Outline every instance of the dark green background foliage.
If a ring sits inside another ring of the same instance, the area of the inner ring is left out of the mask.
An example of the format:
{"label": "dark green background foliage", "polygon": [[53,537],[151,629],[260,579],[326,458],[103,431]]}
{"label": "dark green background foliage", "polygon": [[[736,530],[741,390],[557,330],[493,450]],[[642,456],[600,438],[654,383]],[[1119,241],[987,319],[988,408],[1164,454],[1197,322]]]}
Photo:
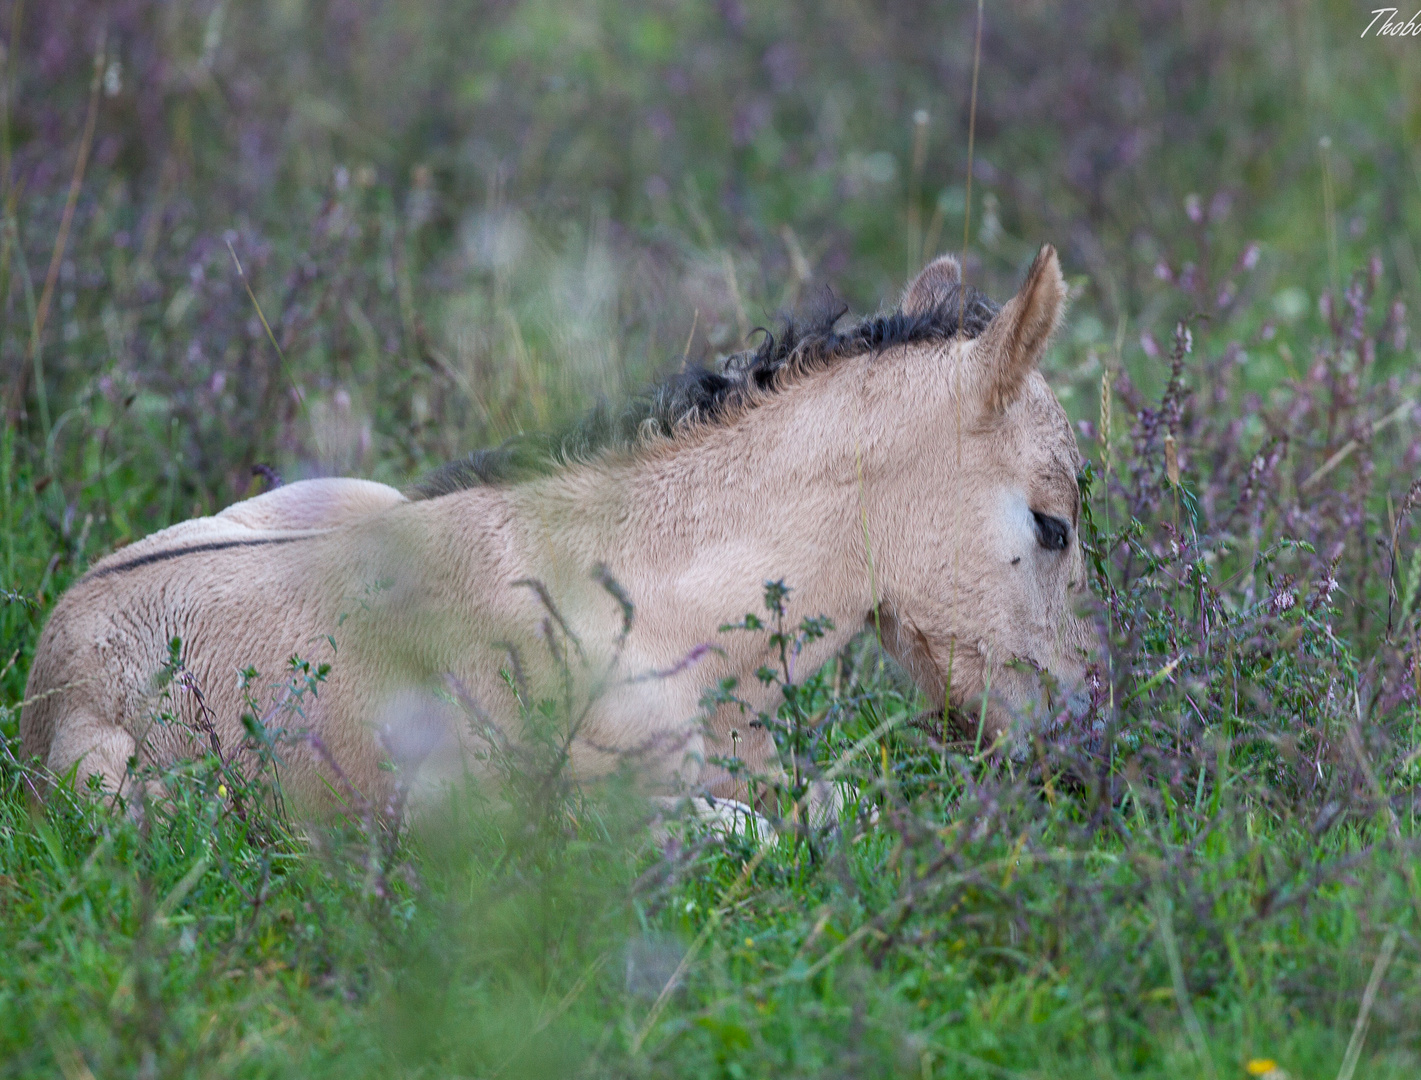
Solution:
{"label": "dark green background foliage", "polygon": [[[1359,37],[1371,14],[1351,4],[1092,3],[987,5],[976,118],[968,278],[1004,300],[1042,240],[1061,249],[1073,311],[1046,364],[1090,459],[1085,540],[1103,650],[1088,718],[1059,722],[1006,756],[983,753],[971,718],[934,714],[867,638],[813,676],[766,670],[787,691],[772,726],[790,776],[765,796],[784,833],[775,849],[679,830],[658,842],[626,785],[580,789],[558,764],[569,718],[558,702],[525,702],[526,747],[497,756],[502,788],[458,793],[414,830],[350,792],[348,820],[298,829],[283,817],[270,775],[207,757],[165,777],[172,798],[136,823],[70,790],[40,804],[15,734],[30,654],[53,599],[95,558],[129,540],[264,488],[258,464],[285,477],[348,473],[405,485],[438,461],[617,402],[686,359],[714,363],[783,311],[836,296],[863,312],[890,301],[927,256],[963,244],[975,10],[973,4],[355,0],[3,0],[0,353],[5,408],[0,485],[0,1075],[757,1076],[1241,1076],[1249,1059],[1272,1058],[1292,1077],[1404,1077],[1421,1070],[1421,885],[1417,879],[1420,382],[1410,333],[1421,292],[1421,42]],[[838,828],[808,828],[792,801],[830,773],[849,794]],[[770,606],[729,633],[777,634],[786,651],[815,626],[783,626]],[[319,691],[319,670],[261,674]]]}

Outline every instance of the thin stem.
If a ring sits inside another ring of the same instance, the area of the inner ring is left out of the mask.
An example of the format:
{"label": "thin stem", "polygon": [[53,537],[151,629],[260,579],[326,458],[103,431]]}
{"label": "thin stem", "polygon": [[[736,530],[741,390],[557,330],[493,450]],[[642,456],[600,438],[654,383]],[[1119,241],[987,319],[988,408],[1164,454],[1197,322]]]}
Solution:
{"label": "thin stem", "polygon": [[[105,28],[100,31],[99,45],[95,55],[87,114],[77,158],[40,300],[35,313],[31,336],[31,364],[36,385],[36,394],[44,435],[47,442],[51,428],[43,368],[41,342],[57,283],[77,202],[82,186],[96,125],[100,90],[105,66],[106,32]],[[15,393],[17,407],[23,403],[24,373],[23,369]]]}
{"label": "thin stem", "polygon": [[227,244],[240,278],[271,344],[275,350],[299,403],[304,410],[306,404],[304,395],[296,381],[281,347],[276,338],[252,289],[231,241],[227,240]]}
{"label": "thin stem", "polygon": [[978,79],[980,64],[983,17],[983,0],[978,0],[971,97],[969,113],[969,136],[967,162],[964,228],[961,265],[961,287],[959,293],[958,327],[960,334],[965,309],[966,263],[970,234],[973,163],[975,140],[975,115],[977,102]]}

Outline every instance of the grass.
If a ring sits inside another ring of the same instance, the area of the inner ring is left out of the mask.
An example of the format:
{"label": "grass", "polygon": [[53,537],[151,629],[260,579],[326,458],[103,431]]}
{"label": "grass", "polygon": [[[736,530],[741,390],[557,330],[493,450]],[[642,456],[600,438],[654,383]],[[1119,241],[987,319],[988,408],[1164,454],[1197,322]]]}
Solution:
{"label": "grass", "polygon": [[[1217,605],[1212,645],[1233,641],[1241,653],[1151,675],[1179,644],[1160,639],[1160,595],[1178,602],[1190,587],[1161,588],[1171,558],[1136,516],[1116,535],[1087,531],[1103,577],[1115,586],[1121,711],[1103,735],[1083,730],[1038,743],[1036,760],[996,762],[912,726],[918,702],[895,683],[868,642],[791,691],[773,724],[801,785],[838,767],[855,793],[842,827],[769,848],[696,836],[650,844],[644,807],[617,785],[585,791],[560,774],[554,755],[521,760],[501,802],[471,790],[410,831],[371,815],[297,833],[270,805],[261,775],[244,782],[245,820],[216,785],[236,782],[212,757],[165,778],[174,798],[135,824],[77,792],[36,804],[26,790],[33,773],[6,759],[0,861],[4,878],[4,1061],[13,1075],[197,1074],[680,1075],[818,1074],[1095,1076],[1238,1075],[1248,1060],[1272,1058],[1297,1077],[1338,1075],[1353,1031],[1362,1030],[1360,1076],[1408,1076],[1415,1072],[1414,817],[1408,738],[1379,760],[1366,749],[1415,719],[1414,705],[1349,721],[1350,702],[1333,715],[1301,662],[1320,668],[1327,692],[1357,686],[1359,659],[1333,629],[1347,609],[1318,603]],[[6,513],[38,520],[40,496],[11,463]],[[788,631],[774,620],[779,589],[767,590],[768,615],[733,632],[777,634],[787,649],[813,625]],[[1321,781],[1309,790],[1308,736],[1332,725],[1337,753],[1312,745]],[[1192,725],[1176,711],[1190,693],[1222,716]],[[54,557],[15,543],[16,565],[54,568]],[[40,603],[14,597],[6,616],[32,626]],[[1249,685],[1241,708],[1198,681]],[[1123,445],[1111,457],[1121,475],[1140,464]],[[1177,510],[1162,488],[1154,512],[1165,526]],[[1356,762],[1347,762],[1342,724],[1356,733]],[[1294,709],[1301,721],[1281,724],[1271,709]],[[879,808],[873,826],[854,804]]]}
{"label": "grass", "polygon": [[[682,360],[714,360],[751,327],[830,283],[861,308],[893,293],[925,247],[962,229],[972,13],[914,4],[808,13],[795,5],[311,5],[132,5],[112,14],[98,69],[89,7],[0,4],[5,37],[0,352],[7,388],[0,485],[0,1076],[621,1076],[1244,1077],[1270,1059],[1291,1078],[1411,1077],[1421,1068],[1417,866],[1418,698],[1417,368],[1408,312],[1420,306],[1414,49],[1357,39],[1350,7],[1317,3],[1271,12],[1103,3],[1075,12],[1072,35],[1034,8],[990,13],[983,48],[969,273],[1004,297],[1040,239],[1057,240],[1072,276],[1074,310],[1049,366],[1091,464],[1087,523],[1094,615],[1108,635],[1091,717],[1000,761],[953,737],[868,640],[789,691],[771,724],[793,774],[781,810],[833,769],[850,794],[841,828],[793,828],[774,849],[683,830],[657,842],[625,785],[582,789],[536,753],[508,774],[501,799],[470,789],[413,826],[374,812],[297,828],[275,809],[268,772],[236,779],[211,758],[176,769],[141,825],[69,790],[36,802],[15,735],[29,659],[52,602],[89,562],[124,542],[260,489],[254,465],[294,477],[342,471],[404,484],[429,464],[525,430],[544,430]],[[771,606],[746,633],[784,633]],[[528,716],[558,728],[556,706]]]}

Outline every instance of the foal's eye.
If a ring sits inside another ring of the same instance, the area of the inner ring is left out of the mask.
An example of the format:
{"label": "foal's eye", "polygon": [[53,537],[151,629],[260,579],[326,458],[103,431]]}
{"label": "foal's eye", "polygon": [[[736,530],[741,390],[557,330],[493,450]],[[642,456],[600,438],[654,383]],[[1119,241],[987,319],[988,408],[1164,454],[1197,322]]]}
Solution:
{"label": "foal's eye", "polygon": [[1056,551],[1065,550],[1069,543],[1070,535],[1070,526],[1063,520],[1033,511],[1037,532],[1038,542],[1045,550]]}

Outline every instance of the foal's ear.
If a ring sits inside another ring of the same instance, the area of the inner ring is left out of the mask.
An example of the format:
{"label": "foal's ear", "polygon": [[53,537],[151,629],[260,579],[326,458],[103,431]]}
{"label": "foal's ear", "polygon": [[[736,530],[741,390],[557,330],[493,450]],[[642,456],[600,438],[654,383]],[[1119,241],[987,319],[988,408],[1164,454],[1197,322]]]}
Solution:
{"label": "foal's ear", "polygon": [[986,408],[1001,412],[1017,398],[1028,375],[1037,367],[1051,335],[1059,324],[1065,305],[1067,290],[1054,246],[1045,243],[1038,253],[1018,294],[1005,304],[977,341],[975,350],[985,366],[983,384]]}
{"label": "foal's ear", "polygon": [[934,260],[921,270],[905,291],[901,309],[906,315],[917,317],[929,314],[946,302],[953,290],[961,284],[960,266],[956,258],[950,255],[943,255]]}

